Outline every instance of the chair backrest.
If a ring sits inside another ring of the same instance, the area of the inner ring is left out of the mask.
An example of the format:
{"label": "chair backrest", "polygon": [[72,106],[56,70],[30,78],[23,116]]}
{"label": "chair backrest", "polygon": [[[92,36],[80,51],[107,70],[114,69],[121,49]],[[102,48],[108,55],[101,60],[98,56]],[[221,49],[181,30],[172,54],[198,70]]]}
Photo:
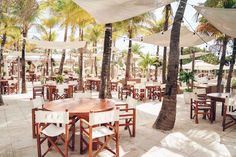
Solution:
{"label": "chair backrest", "polygon": [[58,89],[58,94],[60,95],[64,94],[64,89],[68,88],[68,84],[64,83],[65,84],[58,84],[56,88]]}
{"label": "chair backrest", "polygon": [[45,102],[43,98],[44,97],[36,97],[36,98],[31,100],[32,104],[34,108],[42,108],[42,106]]}
{"label": "chair backrest", "polygon": [[194,88],[193,91],[193,93],[196,93],[198,95],[202,95],[206,94],[206,89],[204,88]]}
{"label": "chair backrest", "polygon": [[40,110],[35,112],[35,122],[38,123],[53,123],[68,124],[69,122],[69,113],[67,112],[58,112],[44,111]]}
{"label": "chair backrest", "polygon": [[126,104],[127,103],[129,108],[131,108],[136,107],[136,106],[138,102],[138,101],[130,96],[128,96],[126,100]]}
{"label": "chair backrest", "polygon": [[235,99],[231,99],[228,97],[227,96],[225,100],[225,104],[227,107],[226,114],[231,115],[232,115],[236,116],[236,100]]}
{"label": "chair backrest", "polygon": [[90,125],[95,125],[107,123],[118,121],[119,121],[119,112],[115,107],[113,110],[98,112],[90,112],[89,117],[89,121]]}
{"label": "chair backrest", "polygon": [[73,93],[73,97],[76,99],[85,98],[92,98],[92,93],[90,92],[87,92],[83,93]]}

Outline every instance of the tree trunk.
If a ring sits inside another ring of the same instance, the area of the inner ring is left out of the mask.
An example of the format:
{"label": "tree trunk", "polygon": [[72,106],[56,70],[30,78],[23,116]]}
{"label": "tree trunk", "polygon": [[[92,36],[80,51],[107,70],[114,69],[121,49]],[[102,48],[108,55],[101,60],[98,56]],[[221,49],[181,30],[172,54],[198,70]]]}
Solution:
{"label": "tree trunk", "polygon": [[171,33],[170,44],[170,53],[168,63],[168,70],[166,86],[165,91],[164,98],[160,113],[159,114],[153,126],[154,128],[164,130],[169,130],[173,129],[175,123],[176,115],[176,110],[177,96],[176,98],[177,90],[177,79],[178,75],[179,59],[179,47],[180,33],[181,23],[186,6],[187,0],[181,0],[180,2],[175,16],[173,25]]}
{"label": "tree trunk", "polygon": [[[63,71],[64,64],[66,55],[66,51],[67,50],[63,49],[61,60],[59,68],[59,74],[62,75]],[[64,38],[64,42],[68,41],[67,40],[68,29],[68,25],[67,23],[65,27]]]}
{"label": "tree trunk", "polygon": [[115,76],[114,71],[115,66],[114,68],[114,66],[115,62],[114,64],[115,58],[115,54],[113,52],[112,56],[112,60],[111,71],[111,78],[114,79],[114,74]]}
{"label": "tree trunk", "polygon": [[220,92],[221,88],[221,86],[223,75],[223,69],[225,62],[226,49],[227,49],[228,38],[226,36],[223,40],[223,46],[222,53],[220,61],[220,65],[218,74],[217,85],[217,92]]}
{"label": "tree trunk", "polygon": [[25,53],[26,39],[25,39],[27,36],[27,30],[25,30],[23,31],[23,35],[22,50],[21,65],[22,66],[21,71],[22,85],[21,89],[22,88],[21,94],[22,93],[26,93],[26,86],[25,71]]}
{"label": "tree trunk", "polygon": [[[162,73],[162,83],[166,83],[166,75],[167,59],[167,47],[164,47],[163,54],[163,58]],[[165,11],[165,20],[164,27],[164,31],[167,31],[168,30],[169,16],[170,16],[169,13],[171,9],[171,5],[169,3],[167,6],[166,4]]]}
{"label": "tree trunk", "polygon": [[112,24],[110,23],[105,25],[105,32],[104,47],[103,58],[102,62],[101,75],[101,84],[99,94],[99,98],[101,99],[105,99],[106,95],[106,88],[108,75],[109,65],[110,67],[109,63],[110,63],[109,61],[111,53],[112,35]]}
{"label": "tree trunk", "polygon": [[95,74],[96,78],[97,76],[97,72],[98,74],[97,69],[97,57],[95,55],[94,62]]}
{"label": "tree trunk", "polygon": [[131,41],[132,37],[132,30],[129,30],[129,42],[128,51],[126,64],[125,79],[125,84],[126,86],[128,79],[129,81],[130,75],[130,71],[131,61],[131,57],[132,53],[131,55],[132,51],[132,39]]}
{"label": "tree trunk", "polygon": [[[180,59],[180,71],[184,70],[182,69],[183,67],[183,61],[184,60]],[[181,55],[183,55],[183,47],[181,47]]]}
{"label": "tree trunk", "polygon": [[4,66],[3,63],[3,51],[6,41],[7,35],[5,32],[2,37],[1,47],[0,52],[0,77],[2,77],[2,67]]}
{"label": "tree trunk", "polygon": [[226,91],[227,92],[229,93],[230,92],[231,82],[232,76],[234,69],[235,62],[236,56],[236,38],[234,38],[233,43],[233,50],[232,57],[230,65],[230,67],[227,80]]}
{"label": "tree trunk", "polygon": [[[155,65],[155,81],[157,81],[158,73],[158,65]],[[158,61],[159,58],[159,46],[157,46],[156,57]]]}
{"label": "tree trunk", "polygon": [[[79,90],[82,90],[83,88],[83,53],[84,49],[82,48],[79,49],[80,54],[79,67]],[[80,28],[80,40],[83,41],[83,29]]]}

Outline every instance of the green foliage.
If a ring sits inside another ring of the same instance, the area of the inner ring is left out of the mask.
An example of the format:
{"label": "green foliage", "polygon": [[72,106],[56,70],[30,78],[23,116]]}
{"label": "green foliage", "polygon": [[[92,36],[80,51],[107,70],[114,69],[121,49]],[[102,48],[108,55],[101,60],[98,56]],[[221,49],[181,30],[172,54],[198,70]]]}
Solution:
{"label": "green foliage", "polygon": [[232,87],[236,88],[236,79],[233,79],[232,82]]}
{"label": "green foliage", "polygon": [[179,80],[184,83],[186,83],[187,87],[186,91],[187,90],[191,90],[189,88],[190,81],[193,80],[194,80],[194,73],[193,72],[181,71],[179,75]]}
{"label": "green foliage", "polygon": [[75,72],[78,76],[80,73],[80,68],[76,68],[75,71]]}
{"label": "green foliage", "polygon": [[206,55],[199,57],[197,58],[201,60],[202,60],[207,63],[216,65],[219,64],[219,58],[215,55],[211,53],[211,54]]}
{"label": "green foliage", "polygon": [[61,75],[57,75],[56,78],[55,78],[57,83],[63,83],[64,81],[64,77]]}
{"label": "green foliage", "polygon": [[186,88],[185,90],[184,88],[184,92],[192,92],[194,91],[190,88]]}

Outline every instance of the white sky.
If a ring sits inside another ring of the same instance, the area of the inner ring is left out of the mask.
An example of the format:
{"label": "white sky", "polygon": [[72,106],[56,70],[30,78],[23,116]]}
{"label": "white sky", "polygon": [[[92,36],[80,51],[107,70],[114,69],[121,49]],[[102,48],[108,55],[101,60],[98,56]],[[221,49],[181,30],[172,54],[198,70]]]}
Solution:
{"label": "white sky", "polygon": [[[191,27],[195,29],[197,25],[196,19],[194,17],[196,13],[195,9],[190,5],[198,5],[199,3],[203,3],[207,0],[188,0],[188,4],[187,4],[184,16],[186,20],[184,20],[184,24],[191,30],[192,30]],[[145,53],[149,53],[154,54],[156,53],[156,47],[157,46],[148,44],[140,43],[143,47],[142,51]],[[121,50],[126,49],[128,49],[128,40],[125,40],[124,42],[124,38],[120,38],[116,43],[116,47]],[[57,33],[57,41],[63,41],[64,31],[64,29],[58,27],[54,29]],[[155,12],[157,16],[158,17],[162,18],[162,13],[163,7],[161,8],[156,10]],[[179,3],[175,2],[171,4],[173,12],[174,13],[176,12],[178,5],[178,4]],[[30,38],[31,37],[35,35],[38,36],[38,34],[36,30],[35,29],[31,29],[29,33]],[[46,16],[50,16],[47,14],[42,17],[43,18],[49,18]],[[160,48],[160,55],[162,55],[162,52],[163,48]],[[70,34],[70,30],[68,33]],[[185,21],[187,20],[188,22]],[[134,41],[133,43],[135,43]]]}

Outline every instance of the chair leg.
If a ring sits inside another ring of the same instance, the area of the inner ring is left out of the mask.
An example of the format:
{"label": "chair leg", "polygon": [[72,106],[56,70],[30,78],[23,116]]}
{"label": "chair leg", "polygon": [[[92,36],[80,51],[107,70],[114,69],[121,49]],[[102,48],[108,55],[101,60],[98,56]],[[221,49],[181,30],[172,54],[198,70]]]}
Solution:
{"label": "chair leg", "polygon": [[35,118],[35,113],[36,109],[34,107],[32,110],[32,138],[36,138],[36,131]]}
{"label": "chair leg", "polygon": [[195,123],[198,124],[198,111],[196,107],[194,111],[195,113],[194,117],[195,115]]}
{"label": "chair leg", "polygon": [[92,154],[93,145],[92,140],[92,136],[89,136],[89,157],[90,157],[94,156]]}
{"label": "chair leg", "polygon": [[41,157],[41,143],[40,139],[39,130],[37,126],[37,137],[36,135],[37,139],[37,147],[38,157]]}
{"label": "chair leg", "polygon": [[193,110],[193,106],[191,104],[190,106],[190,119],[193,119],[193,114],[192,116],[193,112],[192,114]]}

